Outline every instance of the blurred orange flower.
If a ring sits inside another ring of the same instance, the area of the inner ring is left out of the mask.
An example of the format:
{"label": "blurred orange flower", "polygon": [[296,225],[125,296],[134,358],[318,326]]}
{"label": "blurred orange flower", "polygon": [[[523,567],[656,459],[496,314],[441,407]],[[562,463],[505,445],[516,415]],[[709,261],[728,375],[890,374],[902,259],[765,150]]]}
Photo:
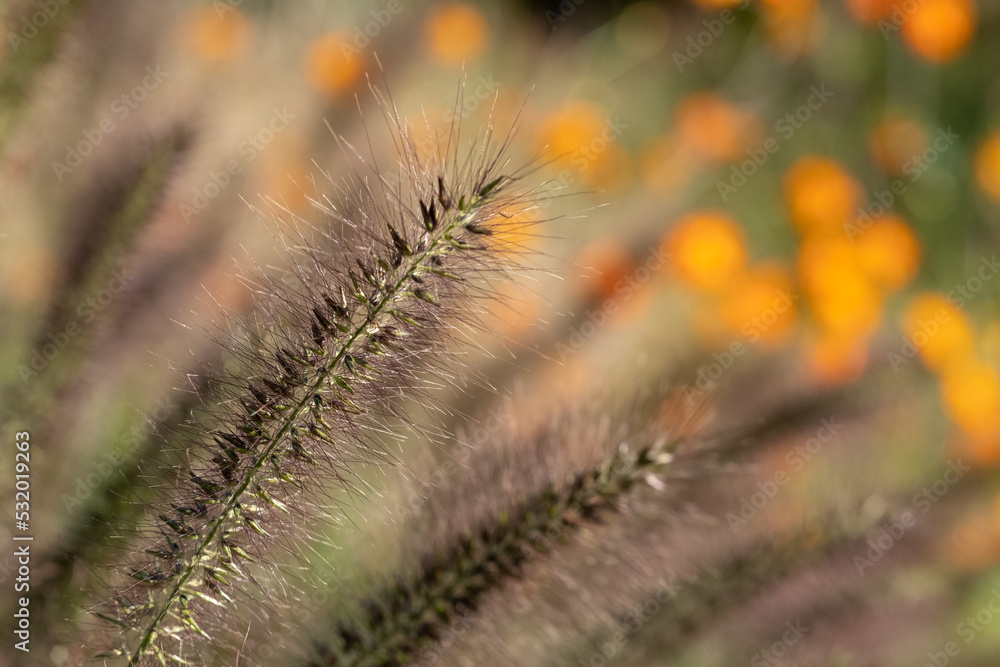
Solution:
{"label": "blurred orange flower", "polygon": [[941,378],[941,390],[944,406],[951,419],[967,433],[974,438],[979,439],[1000,437],[1000,374],[990,365],[970,356],[948,366],[944,371]]}
{"label": "blurred orange flower", "polygon": [[845,337],[832,333],[822,333],[807,340],[803,349],[805,367],[810,376],[819,383],[830,385],[838,385],[852,381],[861,375],[867,363],[867,342],[853,337]]}
{"label": "blurred orange flower", "polygon": [[974,167],[977,182],[982,190],[990,197],[995,200],[1000,201],[1000,131],[993,131],[981,145],[976,154]]}
{"label": "blurred orange flower", "polygon": [[789,57],[794,57],[800,53],[809,51],[817,44],[820,34],[815,28],[817,23],[816,19],[819,14],[816,0],[760,0],[761,12],[765,20],[770,41],[780,52]]}
{"label": "blurred orange flower", "polygon": [[787,340],[794,326],[796,309],[792,278],[788,270],[778,264],[768,263],[750,268],[738,277],[724,294],[719,307],[720,316],[731,337],[746,337],[752,342],[771,348],[779,346]]}
{"label": "blurred orange flower", "polygon": [[851,13],[855,19],[866,24],[873,25],[886,18],[890,15],[895,7],[898,0],[846,0],[847,5]]}
{"label": "blurred orange flower", "polygon": [[976,24],[976,10],[972,0],[921,0],[911,15],[906,16],[902,25],[903,37],[912,50],[922,57],[933,62],[941,62],[953,60],[965,50],[974,32]]}
{"label": "blurred orange flower", "polygon": [[538,218],[538,211],[534,208],[517,211],[511,211],[505,214],[507,217],[499,216],[490,220],[488,224],[495,229],[492,239],[500,253],[511,255],[527,251],[539,236],[534,231]]}
{"label": "blurred orange flower", "polygon": [[715,292],[725,287],[745,268],[747,261],[747,252],[742,228],[723,211],[707,210],[688,214],[677,221],[664,238],[663,248],[679,278],[696,289]]}
{"label": "blurred orange flower", "polygon": [[244,54],[252,35],[251,25],[242,12],[234,8],[226,6],[226,10],[220,13],[211,7],[204,6],[193,8],[187,12],[184,22],[187,43],[196,55],[205,60],[219,62],[232,62]]}
{"label": "blurred orange flower", "polygon": [[916,348],[925,364],[934,371],[942,371],[948,366],[972,355],[974,347],[974,338],[972,328],[965,314],[953,304],[942,294],[935,292],[927,292],[915,296],[909,303],[902,316],[902,329],[909,342]]}
{"label": "blurred orange flower", "polygon": [[434,9],[425,26],[425,35],[430,52],[436,61],[447,66],[460,65],[479,56],[485,50],[488,38],[488,25],[480,11],[471,5],[460,3],[444,3]]}
{"label": "blurred orange flower", "polygon": [[631,254],[621,243],[612,238],[604,238],[589,243],[581,252],[576,262],[584,270],[584,286],[588,296],[602,300],[615,297],[615,287],[631,272],[633,265]]}
{"label": "blurred orange flower", "polygon": [[351,89],[359,80],[364,70],[364,62],[353,42],[354,36],[349,31],[337,30],[319,37],[310,44],[306,60],[306,69],[309,82],[315,90],[333,96],[343,93]]}
{"label": "blurred orange flower", "polygon": [[609,126],[607,121],[608,115],[605,109],[595,103],[588,100],[579,99],[567,102],[561,107],[547,115],[541,124],[537,136],[538,150],[544,150],[563,166],[571,166],[581,171],[585,171],[596,163],[606,159],[610,143],[604,136]]}
{"label": "blurred orange flower", "polygon": [[856,239],[856,248],[860,268],[877,287],[888,290],[897,290],[909,283],[915,276],[919,268],[921,256],[921,246],[910,226],[897,216],[888,215],[875,220],[871,227]]}
{"label": "blurred orange flower", "polygon": [[892,175],[902,174],[907,164],[927,148],[927,135],[922,125],[915,120],[906,116],[894,115],[883,120],[873,131],[869,141],[869,149],[875,163],[886,173]]}
{"label": "blurred orange flower", "polygon": [[816,320],[826,332],[845,338],[867,339],[881,325],[883,296],[863,271],[857,252],[846,240],[838,237],[823,238],[811,236],[805,240],[800,248],[798,260],[798,269],[804,293],[809,300],[811,308]]}
{"label": "blurred orange flower", "polygon": [[812,155],[799,159],[784,176],[784,194],[790,217],[795,226],[803,233],[817,232],[831,234],[841,233],[845,224],[852,220],[863,200],[863,192],[861,186],[839,163],[824,157]]}
{"label": "blurred orange flower", "polygon": [[694,93],[681,102],[675,110],[674,121],[681,145],[697,158],[709,164],[722,164],[744,158],[744,151],[756,144],[762,131],[759,119],[752,113],[744,110],[710,93]]}

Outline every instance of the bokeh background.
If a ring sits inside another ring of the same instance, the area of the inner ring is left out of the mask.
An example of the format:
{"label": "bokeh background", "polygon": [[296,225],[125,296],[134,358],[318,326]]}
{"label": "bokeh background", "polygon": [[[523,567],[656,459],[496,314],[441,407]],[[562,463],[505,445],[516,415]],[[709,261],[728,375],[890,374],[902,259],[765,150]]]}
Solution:
{"label": "bokeh background", "polygon": [[[88,550],[89,522],[121,511],[122,491],[155,474],[154,423],[180,418],[197,371],[224,357],[208,333],[220,319],[252,308],[251,290],[239,276],[282,260],[274,235],[322,216],[313,203],[333,199],[357,163],[338,135],[392,172],[392,143],[372,85],[384,91],[428,147],[458,121],[470,137],[490,122],[502,137],[513,124],[512,164],[540,156],[538,225],[523,237],[524,281],[493,286],[508,300],[488,308],[482,356],[469,361],[495,385],[445,397],[455,414],[483,414],[512,399],[524,421],[576,398],[626,395],[672,384],[714,414],[716,431],[751,427],[765,414],[809,397],[835,398],[842,431],[795,466],[790,453],[821,427],[819,419],[760,448],[752,472],[731,488],[733,508],[778,472],[791,478],[758,521],[780,527],[852,502],[876,515],[898,499],[919,516],[911,543],[874,586],[850,564],[836,575],[858,596],[879,596],[852,623],[836,610],[796,649],[803,664],[918,664],[953,639],[962,650],[949,664],[991,664],[1000,649],[1000,620],[983,613],[1000,582],[1000,338],[998,234],[1000,199],[1000,6],[969,0],[803,0],[453,3],[424,0],[271,2],[264,0],[141,3],[47,0],[7,4],[0,57],[0,369],[4,414],[3,498],[12,498],[13,430],[32,431],[33,516],[39,562],[38,664],[76,665],[82,656],[72,637],[95,581],[72,557]],[[791,614],[747,639],[738,616],[699,628],[665,656],[652,636],[638,635],[620,664],[725,664],[748,645],[769,646]],[[981,627],[967,644],[956,626],[979,613]],[[957,484],[939,482],[957,460],[970,467]],[[446,455],[430,447],[405,456],[422,462]],[[361,544],[392,540],[367,534]],[[451,430],[474,429],[455,418]]]}

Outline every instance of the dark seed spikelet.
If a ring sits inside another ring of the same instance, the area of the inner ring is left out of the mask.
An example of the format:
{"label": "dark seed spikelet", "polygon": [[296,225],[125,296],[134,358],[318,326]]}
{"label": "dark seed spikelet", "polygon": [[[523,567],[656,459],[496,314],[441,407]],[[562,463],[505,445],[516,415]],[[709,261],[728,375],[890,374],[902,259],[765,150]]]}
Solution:
{"label": "dark seed spikelet", "polygon": [[302,530],[315,503],[304,500],[332,481],[334,488],[348,488],[358,465],[392,460],[383,440],[392,436],[392,420],[405,419],[393,401],[419,393],[426,384],[421,367],[448,364],[458,322],[475,325],[469,299],[486,291],[479,279],[511,270],[501,231],[511,218],[535,206],[530,191],[521,186],[529,169],[509,171],[506,161],[510,138],[497,143],[490,128],[478,136],[467,158],[461,159],[459,128],[455,125],[444,149],[422,156],[391,102],[379,99],[398,151],[398,177],[392,178],[354,151],[367,171],[347,184],[352,196],[343,204],[317,203],[329,225],[284,241],[292,261],[288,275],[257,277],[258,312],[254,320],[237,323],[231,346],[240,368],[218,378],[226,393],[202,428],[203,437],[189,444],[190,469],[156,512],[151,540],[139,550],[144,554],[127,568],[131,584],[123,587],[96,613],[121,630],[114,647],[101,656],[126,658],[129,664],[186,664],[185,651],[197,650],[198,638],[218,640],[212,626],[227,629],[217,618],[234,607],[235,598],[268,562],[267,550],[303,537],[290,534]]}
{"label": "dark seed spikelet", "polygon": [[400,576],[380,594],[365,601],[360,619],[339,621],[334,632],[320,631],[314,643],[315,656],[308,664],[312,667],[322,665],[381,666],[410,664],[437,641],[453,622],[476,608],[484,595],[507,580],[523,576],[525,566],[573,537],[581,528],[619,510],[638,487],[663,488],[663,477],[671,477],[673,467],[688,468],[690,456],[678,450],[692,432],[691,414],[669,425],[654,420],[642,426],[623,418],[598,417],[600,410],[582,410],[553,415],[545,426],[504,443],[494,442],[482,447],[483,456],[472,464],[478,493],[462,482],[445,488],[435,516],[438,530],[415,531],[445,545],[436,553],[427,554],[419,570]]}

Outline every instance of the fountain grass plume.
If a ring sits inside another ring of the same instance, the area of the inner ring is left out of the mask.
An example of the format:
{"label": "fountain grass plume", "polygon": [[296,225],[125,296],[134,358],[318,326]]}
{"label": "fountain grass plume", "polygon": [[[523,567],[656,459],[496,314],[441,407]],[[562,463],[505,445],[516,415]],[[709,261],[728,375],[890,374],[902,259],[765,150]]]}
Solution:
{"label": "fountain grass plume", "polygon": [[315,503],[306,499],[331,481],[339,488],[351,486],[359,466],[393,460],[384,443],[393,421],[406,418],[394,405],[397,398],[411,398],[447,374],[425,379],[426,362],[451,363],[450,346],[461,326],[476,323],[470,299],[488,292],[478,279],[512,270],[509,253],[503,252],[511,226],[527,224],[520,215],[535,205],[531,189],[523,185],[531,167],[510,171],[507,156],[514,130],[498,143],[490,127],[477,138],[468,156],[463,156],[457,123],[443,143],[426,153],[419,148],[389,98],[379,97],[399,154],[394,177],[354,150],[365,171],[346,184],[351,194],[338,204],[315,202],[324,214],[325,226],[313,226],[286,242],[292,266],[284,276],[262,276],[254,281],[259,314],[235,325],[230,348],[237,362],[217,380],[223,391],[187,448],[190,463],[151,515],[149,529],[136,551],[142,554],[126,567],[128,579],[96,613],[118,629],[115,645],[100,656],[126,659],[129,665],[185,663],[190,647],[226,631],[226,622],[216,622],[236,605],[235,592],[261,576],[255,573],[268,559],[268,551],[302,529]]}

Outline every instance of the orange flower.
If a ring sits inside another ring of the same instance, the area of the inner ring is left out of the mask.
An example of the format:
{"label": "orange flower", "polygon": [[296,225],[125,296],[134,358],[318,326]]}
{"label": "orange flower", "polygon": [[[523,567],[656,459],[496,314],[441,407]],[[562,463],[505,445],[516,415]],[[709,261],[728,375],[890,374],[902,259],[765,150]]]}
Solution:
{"label": "orange flower", "polygon": [[852,220],[863,199],[863,193],[860,185],[838,162],[819,156],[806,156],[797,161],[784,176],[784,195],[791,219],[801,232],[818,232],[832,234],[840,233],[846,223]]}
{"label": "orange flower", "polygon": [[681,144],[696,157],[709,164],[720,164],[735,161],[742,157],[745,150],[755,144],[761,132],[759,120],[752,114],[710,93],[696,93],[681,102],[675,111],[674,120]]}
{"label": "orange flower", "polygon": [[771,348],[777,347],[787,340],[795,323],[795,300],[791,276],[785,268],[776,264],[765,264],[749,269],[736,279],[723,296],[719,309],[722,321],[732,337],[747,337],[750,341]]}
{"label": "orange flower", "polygon": [[306,69],[309,82],[315,90],[333,96],[343,93],[351,89],[358,81],[364,69],[364,62],[353,42],[354,37],[349,31],[337,30],[326,34],[313,41],[309,48],[306,61]]}
{"label": "orange flower", "polygon": [[814,29],[818,13],[816,0],[760,0],[761,12],[765,20],[770,41],[784,56],[791,57],[810,50],[817,44],[820,33]]}
{"label": "orange flower", "polygon": [[897,0],[846,0],[849,10],[856,20],[871,25],[875,25],[881,20],[887,18],[892,12],[896,5]]}
{"label": "orange flower", "polygon": [[747,253],[742,229],[725,212],[708,210],[689,214],[683,217],[670,229],[664,240],[664,250],[680,279],[697,289],[709,291],[717,291],[729,285],[731,280],[747,265]]}
{"label": "orange flower", "polygon": [[861,375],[867,362],[867,342],[851,337],[845,337],[829,333],[824,333],[807,341],[804,350],[804,361],[808,373],[817,382],[828,385],[839,385],[852,381]]}
{"label": "orange flower", "polygon": [[881,289],[896,290],[904,286],[914,278],[920,265],[921,247],[912,229],[900,217],[893,215],[887,215],[876,220],[869,229],[860,235],[855,243],[860,269]]}
{"label": "orange flower", "polygon": [[995,131],[987,137],[978,150],[975,159],[975,176],[980,187],[989,197],[1000,202],[1000,131]]}
{"label": "orange flower", "polygon": [[432,56],[440,63],[446,65],[460,65],[464,62],[478,57],[485,49],[488,38],[488,24],[478,9],[466,4],[458,3],[445,3],[435,8],[425,26],[425,36]]}
{"label": "orange flower", "polygon": [[979,360],[969,357],[947,366],[941,378],[941,390],[944,406],[951,419],[973,438],[980,439],[1000,437],[1000,376],[992,366]]}
{"label": "orange flower", "polygon": [[602,300],[614,297],[616,288],[633,269],[632,257],[627,248],[612,238],[604,238],[590,243],[582,250],[577,262],[583,268],[585,281],[585,289],[589,297]]}
{"label": "orange flower", "polygon": [[866,338],[878,328],[881,322],[883,301],[882,295],[863,272],[855,249],[844,239],[837,237],[809,237],[801,246],[798,259],[798,269],[804,293],[807,297],[816,320],[826,332],[845,338]]}
{"label": "orange flower", "polygon": [[936,371],[942,371],[947,367],[972,355],[974,344],[972,328],[965,314],[948,301],[944,295],[934,292],[928,292],[916,296],[909,303],[902,317],[902,329],[910,344],[917,349],[926,366]]}
{"label": "orange flower", "polygon": [[979,437],[963,433],[962,440],[958,449],[963,456],[968,456],[975,464],[984,466],[993,465],[1000,462],[1000,433],[996,433],[988,436]]}
{"label": "orange flower", "polygon": [[886,173],[892,175],[902,174],[908,162],[923,152],[927,146],[927,136],[925,130],[916,120],[903,116],[890,116],[881,122],[872,133],[869,142],[869,148],[874,162]]}
{"label": "orange flower", "polygon": [[589,100],[573,100],[566,103],[559,109],[549,114],[542,123],[537,136],[538,150],[544,150],[562,165],[585,171],[592,166],[606,157],[609,143],[603,135],[608,127],[606,110]]}
{"label": "orange flower", "polygon": [[912,15],[908,16],[902,26],[903,36],[910,48],[923,58],[933,62],[942,62],[952,60],[960,55],[966,48],[974,32],[976,23],[976,11],[972,0],[921,0]]}
{"label": "orange flower", "polygon": [[197,7],[189,10],[185,17],[186,41],[197,56],[205,60],[219,62],[233,62],[244,53],[249,43],[252,32],[251,25],[241,11],[227,6],[227,11],[220,13],[209,7]]}

